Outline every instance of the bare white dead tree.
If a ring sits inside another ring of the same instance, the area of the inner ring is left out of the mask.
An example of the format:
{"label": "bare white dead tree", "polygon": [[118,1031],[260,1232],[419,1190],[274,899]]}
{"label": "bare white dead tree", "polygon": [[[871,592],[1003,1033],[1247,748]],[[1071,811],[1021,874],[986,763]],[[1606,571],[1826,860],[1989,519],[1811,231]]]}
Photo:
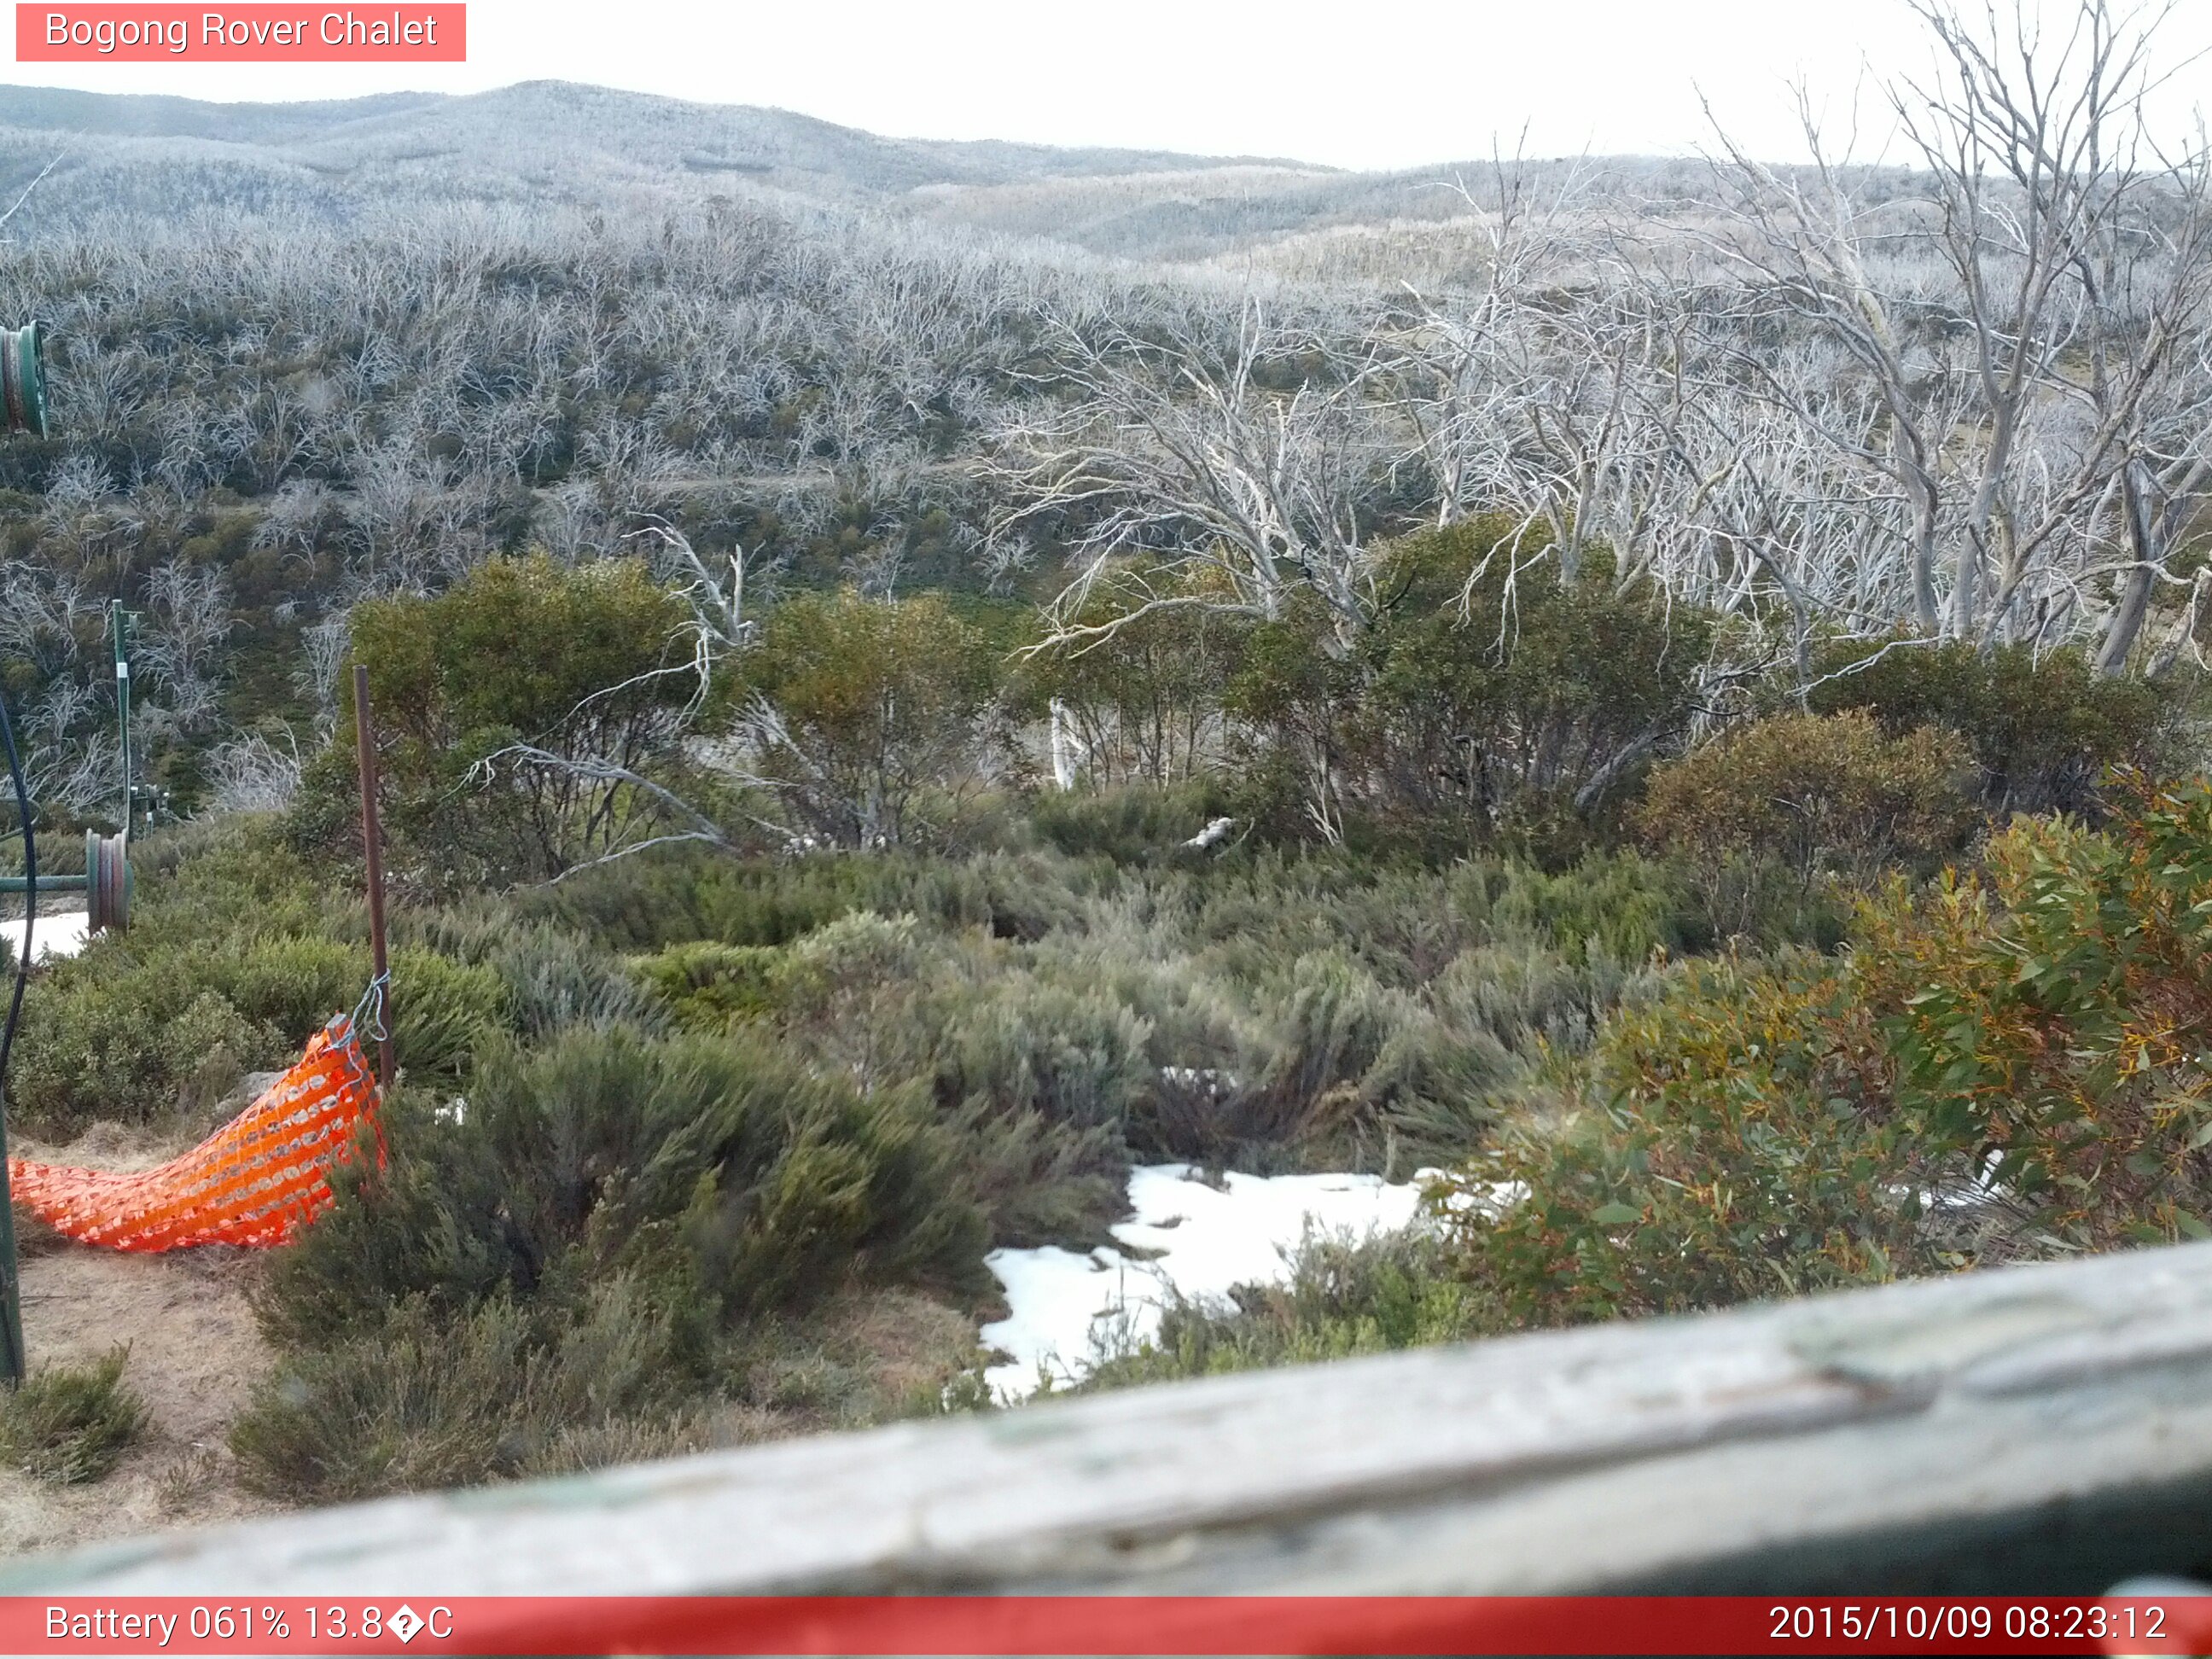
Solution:
{"label": "bare white dead tree", "polygon": [[[1225,349],[1186,329],[1169,329],[1158,343],[1110,329],[1099,343],[1064,322],[1054,325],[1056,408],[1026,416],[998,434],[987,477],[1011,502],[994,528],[1004,538],[1051,520],[1073,550],[1074,576],[1053,608],[1052,644],[1102,636],[1158,609],[1200,605],[1269,620],[1282,617],[1294,592],[1311,593],[1325,608],[1337,648],[1348,648],[1370,616],[1372,563],[1365,521],[1386,481],[1391,451],[1383,413],[1361,382],[1338,374],[1308,329],[1272,325],[1259,304],[1248,301]],[[1120,586],[1123,601],[1103,623],[1076,620],[1103,580]],[[1149,554],[1142,568],[1127,557]]]}
{"label": "bare white dead tree", "polygon": [[1049,757],[1056,788],[1065,794],[1074,788],[1084,755],[1091,745],[1074,731],[1074,725],[1064,700],[1056,695],[1050,699],[1048,708],[1049,721],[1048,741]]}
{"label": "bare white dead tree", "polygon": [[280,747],[261,732],[242,733],[212,746],[203,764],[209,787],[207,811],[211,814],[281,812],[288,808],[299,791],[304,763],[295,738],[288,730],[284,744]]}
{"label": "bare white dead tree", "polygon": [[[1938,48],[1939,79],[1892,87],[1889,105],[1918,165],[1915,198],[1866,200],[1863,173],[1829,154],[1808,100],[1800,111],[1815,161],[1810,170],[1787,173],[1728,148],[1735,224],[1713,246],[1735,265],[1750,295],[1841,348],[1844,402],[1863,385],[1880,406],[1877,422],[1835,420],[1836,388],[1790,384],[1748,335],[1734,353],[1739,373],[1818,441],[1877,478],[1898,507],[1911,609],[1898,619],[1929,635],[1981,642],[2065,633],[2094,636],[2100,666],[2115,673],[2128,661],[2206,479],[2190,436],[2211,404],[2197,360],[2212,293],[2212,174],[2204,143],[2163,148],[2149,128],[2149,103],[2176,67],[2154,44],[2171,6],[2133,9],[2115,0],[2074,0],[2049,24],[2038,7],[1969,14],[1946,0],[1916,0]],[[1915,253],[1941,270],[1936,284],[1914,270]]]}
{"label": "bare white dead tree", "polygon": [[214,715],[217,690],[216,677],[223,646],[234,627],[229,586],[222,571],[173,559],[154,568],[148,583],[148,620],[137,646],[137,659],[150,679],[166,692],[166,712],[187,735],[204,728]]}
{"label": "bare white dead tree", "polygon": [[632,535],[647,542],[652,548],[656,576],[688,605],[701,635],[720,654],[738,653],[753,641],[759,624],[745,616],[746,555],[743,547],[732,547],[725,572],[713,569],[694,549],[687,537],[665,520],[656,518]]}

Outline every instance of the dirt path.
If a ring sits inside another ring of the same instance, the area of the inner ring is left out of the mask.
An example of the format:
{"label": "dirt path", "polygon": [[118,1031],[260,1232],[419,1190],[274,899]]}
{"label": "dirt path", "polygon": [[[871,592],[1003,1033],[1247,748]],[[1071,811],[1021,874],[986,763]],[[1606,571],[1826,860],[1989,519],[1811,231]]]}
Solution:
{"label": "dirt path", "polygon": [[[263,1253],[216,1247],[141,1257],[64,1241],[19,1209],[26,1345],[32,1370],[97,1360],[119,1344],[129,1346],[124,1379],[148,1410],[147,1425],[108,1475],[81,1486],[55,1486],[0,1463],[0,1557],[272,1513],[287,1506],[244,1492],[226,1441],[229,1426],[273,1360],[252,1316],[249,1296],[267,1260]],[[595,1455],[623,1460],[857,1426],[930,1408],[974,1358],[977,1338],[974,1317],[910,1291],[886,1291],[836,1298],[775,1338],[751,1369],[752,1398],[714,1407],[675,1434],[624,1431]],[[170,1138],[103,1123],[66,1146],[21,1146],[25,1157],[112,1170],[146,1167],[179,1149]]]}
{"label": "dirt path", "polygon": [[130,1345],[125,1378],[149,1409],[149,1424],[110,1475],[88,1486],[58,1488],[13,1469],[0,1468],[0,1553],[9,1554],[263,1512],[275,1507],[239,1491],[224,1433],[268,1358],[246,1299],[254,1263],[228,1249],[179,1252],[166,1257],[140,1257],[60,1244],[23,1264],[25,1339],[32,1368],[97,1358],[119,1342]]}
{"label": "dirt path", "polygon": [[[247,1297],[261,1263],[252,1252],[216,1247],[145,1257],[76,1245],[61,1239],[19,1212],[25,1340],[31,1369],[95,1360],[119,1344],[130,1348],[124,1378],[148,1409],[148,1425],[113,1470],[99,1482],[58,1487],[0,1465],[0,1555],[263,1513],[276,1506],[239,1491],[226,1431],[270,1358],[254,1323]],[[144,1132],[98,1124],[65,1148],[21,1145],[22,1155],[111,1169],[145,1168],[179,1148]]]}

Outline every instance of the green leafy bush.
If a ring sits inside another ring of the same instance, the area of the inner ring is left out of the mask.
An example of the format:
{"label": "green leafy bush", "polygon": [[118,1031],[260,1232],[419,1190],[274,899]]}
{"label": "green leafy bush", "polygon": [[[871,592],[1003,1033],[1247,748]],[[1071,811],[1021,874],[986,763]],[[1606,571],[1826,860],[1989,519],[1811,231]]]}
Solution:
{"label": "green leafy bush", "polygon": [[357,880],[346,882],[288,844],[282,821],[260,816],[242,815],[164,826],[156,833],[133,837],[131,856],[137,880],[130,939],[136,945],[206,945],[212,941],[320,934],[366,937],[366,914]]}
{"label": "green leafy bush", "polygon": [[[1079,774],[1094,786],[1143,780],[1157,786],[1193,779],[1215,758],[1220,744],[1224,690],[1250,634],[1249,623],[1198,603],[1176,603],[1141,611],[1148,598],[1203,601],[1203,584],[1142,562],[1115,567],[1101,578],[1068,621],[1075,629],[1108,630],[1083,635],[1026,659],[1011,690],[1024,715],[1045,719],[1049,702],[1057,698],[1071,733],[1080,744]],[[1133,620],[1109,625],[1134,612]]]}
{"label": "green leafy bush", "polygon": [[2067,820],[2020,820],[1991,846],[1983,876],[1944,884],[1916,905],[1897,894],[1868,911],[1855,961],[1863,994],[1881,1013],[1882,1033],[1897,1069],[1896,1103],[1926,1146],[1966,1150],[1986,1159],[1989,1176],[2032,1210],[2034,1232],[2076,1249],[2212,1236],[2212,1081],[2202,1041],[2212,1012],[2203,966],[2212,946],[2212,787],[2201,781],[2165,787],[2129,774],[2112,792],[2111,823],[2100,832]]}
{"label": "green leafy bush", "polygon": [[1966,823],[1966,802],[1960,788],[1969,761],[1965,746],[1948,732],[1924,726],[1889,738],[1863,710],[1832,715],[1778,714],[1738,727],[1651,775],[1639,817],[1654,839],[1678,848],[1772,854],[1808,885],[1815,876],[1836,866],[1863,881],[1887,865],[1935,855],[1954,847]]}
{"label": "green leafy bush", "polygon": [[[236,939],[194,949],[166,941],[161,929],[95,942],[78,957],[55,963],[26,1006],[11,1092],[27,1127],[49,1135],[70,1135],[93,1121],[145,1121],[159,1119],[192,1096],[198,1104],[212,1073],[218,1095],[242,1072],[289,1066],[309,1036],[337,1013],[352,1010],[372,975],[366,944],[297,936]],[[496,973],[417,949],[402,949],[393,957],[396,1051],[403,1067],[456,1073],[503,1024],[507,995]]]}
{"label": "green leafy bush", "polygon": [[779,1006],[781,981],[787,958],[783,950],[768,946],[726,945],[702,939],[671,946],[652,956],[635,959],[635,969],[642,982],[667,1006],[678,1023],[690,1029],[712,1030],[770,1014]]}
{"label": "green leafy bush", "polygon": [[0,1456],[33,1477],[58,1486],[95,1481],[108,1473],[143,1429],[147,1415],[142,1403],[123,1379],[129,1350],[118,1346],[99,1361],[48,1367],[31,1374],[17,1389],[0,1400]]}
{"label": "green leafy bush", "polygon": [[748,684],[773,711],[773,737],[763,741],[758,767],[805,828],[839,847],[903,846],[922,831],[916,805],[926,789],[965,775],[973,748],[973,725],[994,691],[994,660],[982,635],[936,593],[877,601],[848,587],[833,595],[801,593],[787,599],[770,613],[758,646],[741,660]]}
{"label": "green leafy bush", "polygon": [[665,857],[634,859],[580,873],[539,902],[561,920],[622,951],[647,952],[671,945],[708,939],[733,945],[783,945],[850,914],[908,915],[944,929],[980,928],[1000,938],[1033,939],[1079,921],[1081,897],[1110,878],[1091,864],[1004,853],[983,853],[955,860],[896,850],[866,856],[832,854],[740,860],[674,851]]}
{"label": "green leafy bush", "polygon": [[91,946],[79,957],[56,964],[26,1005],[10,1077],[10,1102],[25,1129],[65,1139],[99,1119],[139,1123],[161,1118],[203,1091],[198,1084],[221,1068],[216,1093],[243,1071],[288,1064],[295,1046],[276,1026],[249,1018],[207,981],[201,963],[187,953],[158,947],[134,962],[120,944]]}
{"label": "green leafy bush", "polygon": [[1106,858],[1120,868],[1140,868],[1190,858],[1183,844],[1216,818],[1237,813],[1232,789],[1219,778],[1203,778],[1164,788],[1146,785],[1042,793],[1027,805],[1024,825],[1054,850],[1072,858]]}
{"label": "green leafy bush", "polygon": [[1110,1242],[1110,1224],[1126,1215],[1130,1153],[1127,1143],[1108,1125],[1079,1126],[1031,1111],[1007,1113],[971,1098],[942,1115],[944,1122],[963,1139],[963,1165],[975,1197],[988,1215],[994,1247],[1029,1248],[1052,1243],[1083,1247]]}
{"label": "green leafy bush", "polygon": [[228,949],[203,952],[198,968],[204,981],[248,1018],[274,1028],[288,1041],[299,1043],[335,1014],[352,1009],[371,977],[370,955],[365,944],[324,937],[283,935]]}
{"label": "green leafy bush", "polygon": [[964,1139],[963,1156],[1000,1244],[1097,1237],[1121,1207],[1131,1109],[1152,1085],[1144,1022],[1112,999],[1007,971],[981,943],[966,951],[922,939],[914,917],[887,918],[864,912],[845,915],[781,948],[698,944],[675,946],[637,964],[678,1024],[710,1031],[762,1024],[823,1067],[881,1086],[926,1086],[941,1121]]}
{"label": "green leafy bush", "polygon": [[538,919],[523,919],[510,902],[487,896],[453,908],[422,912],[409,908],[397,918],[398,938],[414,939],[419,950],[489,971],[498,981],[495,994],[486,984],[478,993],[480,1012],[489,1012],[495,1001],[510,1028],[526,1039],[541,1038],[569,1025],[652,1024],[657,1015],[653,1003],[618,955],[596,945],[576,931]]}
{"label": "green leafy bush", "polygon": [[1036,1114],[1053,1121],[1082,1127],[1102,1127],[1122,1136],[1138,1102],[1150,1091],[1157,1068],[1146,1055],[1150,1030],[1132,1011],[1109,999],[1066,988],[1013,978],[960,998],[956,1010],[948,1010],[936,1052],[936,1088],[944,1100],[981,1104],[997,1115]]}
{"label": "green leafy bush", "polygon": [[[348,617],[353,655],[368,666],[386,799],[384,820],[393,871],[431,891],[456,891],[552,877],[611,848],[638,815],[653,810],[625,785],[514,757],[479,771],[477,764],[520,740],[561,758],[596,760],[635,772],[671,752],[680,723],[672,719],[696,693],[688,612],[635,559],[610,559],[570,567],[542,555],[486,560],[440,595],[394,595],[356,605]],[[307,848],[358,848],[351,744],[329,744],[308,767],[289,826],[295,845]],[[340,679],[340,730],[352,731],[350,679]]]}
{"label": "green leafy bush", "polygon": [[272,1264],[258,1297],[264,1326],[290,1356],[240,1423],[233,1443],[263,1490],[323,1499],[589,1462],[580,1437],[623,1445],[717,1387],[747,1326],[854,1285],[915,1285],[969,1298],[984,1291],[985,1228],[952,1133],[929,1121],[912,1090],[863,1097],[848,1083],[814,1076],[757,1040],[690,1036],[665,1038],[576,1025],[536,1049],[487,1054],[459,1109],[404,1091],[386,1108],[387,1166],[363,1159],[338,1175],[339,1202]]}
{"label": "green leafy bush", "polygon": [[1924,726],[1891,737],[1863,709],[1831,715],[1787,713],[1751,721],[1652,773],[1634,817],[1643,836],[1680,856],[1703,892],[1708,910],[1730,933],[1753,934],[1766,907],[1769,873],[1781,876],[1801,908],[1815,902],[1820,884],[1830,878],[1862,887],[1887,867],[1928,865],[1960,845],[1970,825],[1973,770],[1966,744],[1948,732]]}
{"label": "green leafy bush", "polygon": [[2212,945],[2212,785],[2156,786],[2137,776],[2116,793],[2107,827],[2022,818],[1988,845],[1981,874],[1948,878],[1921,896],[1896,882],[1862,905],[1847,957],[1686,964],[1666,994],[1625,1012],[1603,1036],[1552,1117],[1520,1123],[1459,1177],[1462,1271],[1496,1295],[1501,1320],[1514,1326],[1680,1310],[2029,1253],[2212,1236],[2212,1083],[2200,1036],[2212,1014],[2201,967]]}
{"label": "green leafy bush", "polygon": [[99,1118],[137,1123],[159,1119],[179,1107],[210,1104],[245,1071],[288,1065],[307,1037],[334,1012],[350,1007],[368,981],[366,945],[345,943],[356,933],[357,908],[279,845],[271,824],[251,818],[223,826],[183,825],[133,844],[139,884],[131,931],[92,938],[78,956],[47,963],[26,1005],[10,1079],[10,1103],[33,1133],[67,1138]]}
{"label": "green leafy bush", "polygon": [[[397,1064],[413,1073],[459,1073],[466,1069],[476,1051],[506,1028],[509,1001],[507,987],[493,967],[465,965],[428,950],[402,948],[392,953],[392,1028]],[[364,958],[360,965],[365,984],[368,963]]]}
{"label": "green leafy bush", "polygon": [[1983,650],[1971,642],[1869,644],[1838,641],[1815,654],[1809,701],[1814,713],[1867,710],[1894,737],[1928,726],[1952,730],[1964,737],[1981,772],[1981,799],[1995,812],[2081,811],[2094,807],[2095,789],[2108,766],[2124,763],[2155,769],[2172,757],[2191,702],[2187,687],[2099,675],[2079,649],[2042,651],[2023,642]]}
{"label": "green leafy bush", "polygon": [[1889,1109],[1889,1074],[1870,1011],[1835,966],[1815,957],[1777,969],[1731,963],[1690,964],[1667,994],[1623,1014],[1595,1049],[1589,1074],[1551,1116],[1522,1119],[1465,1168],[1454,1220],[1466,1251],[1462,1271],[1489,1291],[1505,1325],[1537,1325],[1683,1311],[1925,1269],[1913,1194],[1929,1182],[1941,1149],[1922,1149]]}
{"label": "green leafy bush", "polygon": [[657,1018],[656,1010],[621,963],[573,933],[542,926],[518,926],[510,918],[500,942],[481,963],[499,977],[509,1021],[520,1037],[535,1042],[574,1024],[605,1029],[620,1025],[651,1030]]}
{"label": "green leafy bush", "polygon": [[1229,712],[1270,735],[1279,762],[1290,767],[1270,787],[1266,766],[1250,769],[1247,787],[1278,799],[1272,830],[1280,836],[1336,800],[1348,816],[1340,830],[1358,841],[1436,852],[1501,834],[1553,854],[1579,853],[1590,839],[1583,821],[1645,761],[1684,733],[1698,704],[1697,672],[1712,630],[1710,618],[1619,584],[1610,557],[1588,551],[1571,575],[1509,520],[1472,518],[1395,542],[1376,560],[1375,616],[1349,647],[1334,642],[1331,619],[1313,605],[1255,628],[1225,695]]}

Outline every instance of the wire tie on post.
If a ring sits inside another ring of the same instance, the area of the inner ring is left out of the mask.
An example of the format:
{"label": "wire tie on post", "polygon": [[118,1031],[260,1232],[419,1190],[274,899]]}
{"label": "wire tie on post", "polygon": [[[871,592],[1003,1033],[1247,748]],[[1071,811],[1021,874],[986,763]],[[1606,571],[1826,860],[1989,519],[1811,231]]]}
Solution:
{"label": "wire tie on post", "polygon": [[[350,1024],[357,1036],[365,1030],[370,1040],[380,1042],[388,1037],[389,1032],[385,1022],[386,1001],[390,975],[388,969],[372,979],[350,1017]],[[364,1027],[363,1018],[366,1011],[369,1023]]]}

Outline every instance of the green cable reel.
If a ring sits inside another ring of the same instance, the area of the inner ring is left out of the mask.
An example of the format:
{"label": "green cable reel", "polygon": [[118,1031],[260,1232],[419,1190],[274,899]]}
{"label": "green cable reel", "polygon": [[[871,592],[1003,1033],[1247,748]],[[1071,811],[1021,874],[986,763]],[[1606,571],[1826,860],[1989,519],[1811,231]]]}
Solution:
{"label": "green cable reel", "polygon": [[[84,892],[89,931],[96,933],[128,931],[135,883],[128,857],[133,818],[149,815],[161,797],[150,786],[133,785],[134,751],[131,740],[130,646],[131,616],[118,604],[110,608],[110,629],[116,677],[118,732],[123,781],[120,833],[110,836],[89,829],[85,832],[85,873],[42,873],[36,879],[37,894]],[[0,894],[25,894],[33,884],[23,876],[0,876]],[[0,369],[5,367],[14,337],[26,331],[0,331]]]}
{"label": "green cable reel", "polygon": [[0,401],[4,401],[9,432],[27,432],[43,439],[49,435],[49,404],[44,354],[44,331],[35,320],[17,329],[0,330]]}
{"label": "green cable reel", "polygon": [[85,834],[86,870],[85,882],[88,929],[94,933],[128,931],[131,903],[134,883],[127,856],[127,838],[123,836],[103,836],[88,829]]}

